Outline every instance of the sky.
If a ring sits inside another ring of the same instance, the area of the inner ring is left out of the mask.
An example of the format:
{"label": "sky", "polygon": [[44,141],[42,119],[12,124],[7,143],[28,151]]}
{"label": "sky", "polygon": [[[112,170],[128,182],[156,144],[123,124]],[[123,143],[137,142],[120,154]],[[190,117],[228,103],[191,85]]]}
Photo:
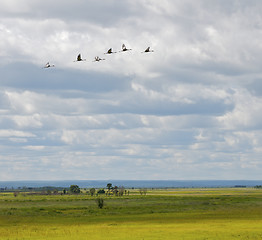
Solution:
{"label": "sky", "polygon": [[[160,0],[73,0],[1,0],[0,11],[0,181],[21,180],[89,180],[102,179],[155,180],[204,180],[208,179],[255,180],[261,179],[262,165],[262,16],[262,2],[258,0]],[[74,62],[79,52],[86,61]],[[122,44],[133,50],[120,53]],[[117,53],[109,55],[104,54],[110,47]],[[99,62],[93,62],[95,56],[107,59]],[[56,66],[47,69],[43,68],[47,62]],[[142,53],[149,46],[154,52]]]}

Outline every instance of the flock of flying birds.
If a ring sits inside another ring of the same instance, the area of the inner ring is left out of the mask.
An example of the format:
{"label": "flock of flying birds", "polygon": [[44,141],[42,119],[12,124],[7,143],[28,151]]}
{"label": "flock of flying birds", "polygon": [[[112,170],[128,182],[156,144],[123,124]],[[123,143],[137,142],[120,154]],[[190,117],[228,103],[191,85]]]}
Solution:
{"label": "flock of flying birds", "polygon": [[[75,61],[73,62],[86,61],[86,59],[82,59],[81,54],[78,54],[78,55]],[[118,52],[122,52],[133,50],[131,49],[126,48],[125,44],[122,44],[122,50]],[[106,59],[103,58],[98,57],[100,56],[96,56],[93,62],[98,62]],[[154,52],[154,50],[151,50],[149,46],[148,48],[147,48],[143,51],[140,53],[145,53]],[[48,61],[44,67],[45,68],[55,67],[55,65],[51,65]],[[112,48],[111,48],[105,53],[103,54],[110,54],[117,53],[117,52],[113,52]]]}

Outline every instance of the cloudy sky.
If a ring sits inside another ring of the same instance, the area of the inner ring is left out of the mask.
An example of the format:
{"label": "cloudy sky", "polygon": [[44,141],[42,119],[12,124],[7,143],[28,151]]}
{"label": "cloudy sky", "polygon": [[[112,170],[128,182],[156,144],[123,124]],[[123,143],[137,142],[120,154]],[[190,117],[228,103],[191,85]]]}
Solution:
{"label": "cloudy sky", "polygon": [[[73,0],[1,0],[0,9],[0,180],[53,180],[76,179],[189,179],[261,179],[262,161],[262,2],[258,0],[182,0]],[[133,51],[119,52],[123,43]],[[106,57],[106,61],[93,62],[95,56]],[[86,61],[74,62],[79,52]],[[56,65],[52,68],[42,69],[46,62]],[[111,47],[117,54],[103,55]],[[141,53],[149,46],[155,51],[151,53]]]}

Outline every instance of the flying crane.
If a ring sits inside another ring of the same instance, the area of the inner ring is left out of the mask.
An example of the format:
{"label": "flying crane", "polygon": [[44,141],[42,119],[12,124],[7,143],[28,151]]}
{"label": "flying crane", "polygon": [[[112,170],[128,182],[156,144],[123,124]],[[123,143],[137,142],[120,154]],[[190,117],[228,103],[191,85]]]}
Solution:
{"label": "flying crane", "polygon": [[127,49],[125,45],[126,44],[122,44],[122,51],[119,52],[123,52],[128,51],[133,49]]}
{"label": "flying crane", "polygon": [[48,61],[45,66],[42,68],[46,68],[55,67],[55,65],[50,65],[50,63]]}
{"label": "flying crane", "polygon": [[111,47],[106,53],[103,54],[110,54],[115,53],[117,52],[113,52]]}
{"label": "flying crane", "polygon": [[154,50],[150,50],[150,47],[149,47],[144,51],[140,53],[143,53],[154,52]]}
{"label": "flying crane", "polygon": [[98,56],[96,56],[94,61],[92,62],[98,62],[102,60],[106,60],[104,59],[103,59]]}
{"label": "flying crane", "polygon": [[77,56],[77,60],[73,62],[86,61],[86,59],[82,59],[81,54],[80,54]]}

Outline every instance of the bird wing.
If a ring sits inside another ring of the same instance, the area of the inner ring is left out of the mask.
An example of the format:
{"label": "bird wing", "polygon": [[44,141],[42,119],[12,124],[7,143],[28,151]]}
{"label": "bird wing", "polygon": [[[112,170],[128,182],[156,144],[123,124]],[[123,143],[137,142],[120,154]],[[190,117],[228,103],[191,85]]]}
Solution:
{"label": "bird wing", "polygon": [[125,44],[122,44],[122,50],[125,50],[126,48]]}
{"label": "bird wing", "polygon": [[80,53],[77,57],[77,61],[81,61],[82,59],[81,60],[81,55]]}

